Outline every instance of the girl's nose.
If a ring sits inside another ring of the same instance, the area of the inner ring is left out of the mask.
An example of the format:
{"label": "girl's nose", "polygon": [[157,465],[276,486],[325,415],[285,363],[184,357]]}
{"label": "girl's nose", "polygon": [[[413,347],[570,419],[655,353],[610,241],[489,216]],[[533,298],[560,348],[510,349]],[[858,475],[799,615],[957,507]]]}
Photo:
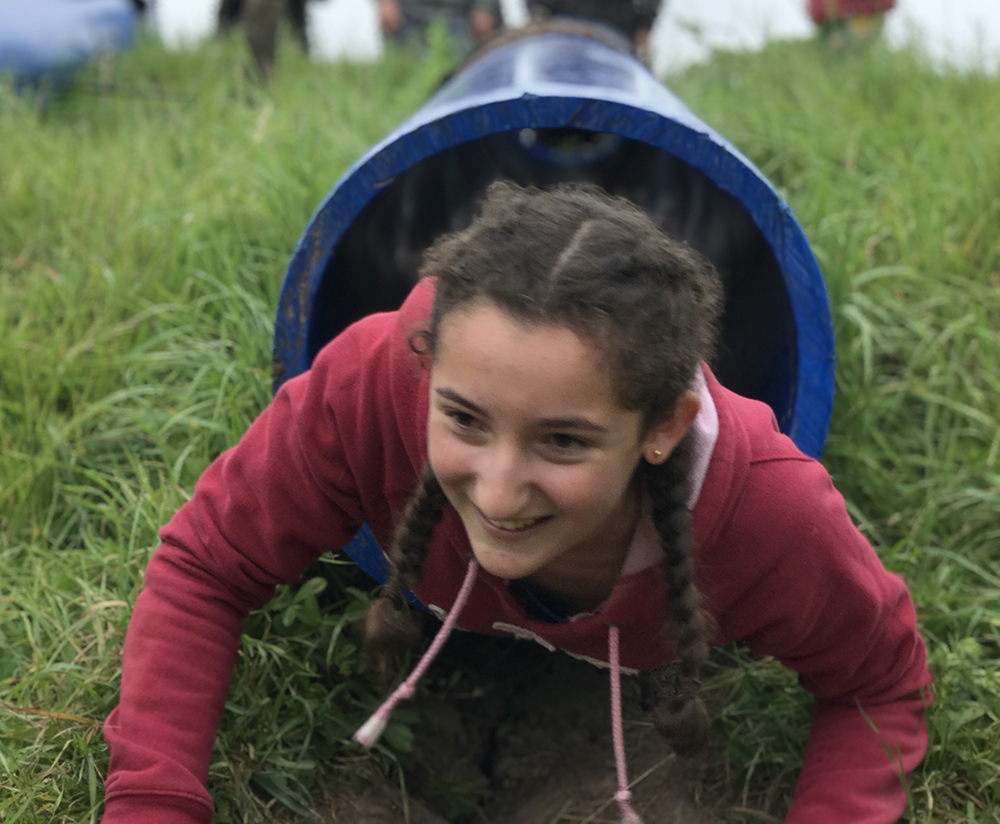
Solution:
{"label": "girl's nose", "polygon": [[528,462],[518,449],[501,445],[497,445],[485,454],[477,472],[475,487],[475,504],[484,514],[493,519],[513,518],[525,513],[530,502],[530,494],[531,486],[528,471]]}

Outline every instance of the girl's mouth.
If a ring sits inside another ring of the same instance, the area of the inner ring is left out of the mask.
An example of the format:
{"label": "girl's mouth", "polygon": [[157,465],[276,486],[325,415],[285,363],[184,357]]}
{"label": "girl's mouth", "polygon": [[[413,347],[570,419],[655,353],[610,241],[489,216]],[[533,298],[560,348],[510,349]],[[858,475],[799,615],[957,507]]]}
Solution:
{"label": "girl's mouth", "polygon": [[534,518],[536,519],[518,520],[505,520],[487,519],[490,523],[499,528],[511,531],[518,531],[529,528],[540,522],[545,518]]}
{"label": "girl's mouth", "polygon": [[477,513],[482,523],[491,534],[497,534],[501,536],[520,537],[534,530],[550,520],[552,516],[548,515],[533,518],[513,519],[494,519],[490,518],[476,508]]}

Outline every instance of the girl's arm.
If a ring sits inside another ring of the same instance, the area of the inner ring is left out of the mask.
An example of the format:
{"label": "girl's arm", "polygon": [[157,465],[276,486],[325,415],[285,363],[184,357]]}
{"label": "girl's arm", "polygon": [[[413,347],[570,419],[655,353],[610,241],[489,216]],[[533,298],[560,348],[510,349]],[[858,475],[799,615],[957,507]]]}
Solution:
{"label": "girl's arm", "polygon": [[104,726],[111,753],[103,824],[140,821],[144,824],[209,824],[214,806],[205,787],[215,733],[224,704],[245,615],[271,598],[276,584],[296,582],[306,567],[324,551],[338,549],[350,540],[365,518],[333,407],[341,394],[357,408],[361,382],[356,375],[365,355],[340,338],[322,353],[311,371],[287,383],[236,446],[218,458],[198,482],[194,495],[161,532],[162,542],[147,568],[145,586],[136,604],[124,645],[121,701]]}
{"label": "girl's arm", "polygon": [[820,464],[804,457],[774,456],[753,460],[740,502],[720,539],[730,558],[710,561],[731,567],[736,580],[717,589],[718,603],[726,604],[720,615],[725,636],[745,639],[754,653],[774,656],[799,672],[800,682],[816,696],[809,743],[788,821],[805,824],[892,824],[906,808],[905,777],[922,759],[928,743],[923,707],[930,700],[925,648],[917,629],[915,611],[904,581],[886,570],[864,537],[852,524],[841,497]]}
{"label": "girl's arm", "polygon": [[925,696],[928,703],[930,695],[928,690],[915,692],[885,704],[861,703],[853,706],[817,701],[803,768],[797,785],[794,803],[787,817],[786,822],[864,822],[892,824],[898,821],[906,806],[906,789],[911,771],[919,764],[927,749],[927,730],[924,716]]}

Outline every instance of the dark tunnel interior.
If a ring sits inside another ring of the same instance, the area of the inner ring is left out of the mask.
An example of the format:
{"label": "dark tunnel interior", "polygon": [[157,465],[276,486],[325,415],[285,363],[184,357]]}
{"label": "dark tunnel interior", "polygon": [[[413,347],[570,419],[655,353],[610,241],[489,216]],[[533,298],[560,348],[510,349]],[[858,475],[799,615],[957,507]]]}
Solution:
{"label": "dark tunnel interior", "polygon": [[422,253],[440,234],[464,228],[472,221],[475,205],[491,182],[501,179],[539,186],[566,181],[586,181],[600,185],[612,194],[624,196],[647,210],[669,235],[684,240],[711,260],[723,279],[726,295],[722,331],[713,368],[723,384],[741,394],[769,403],[784,430],[790,422],[795,401],[796,335],[791,304],[780,268],[768,243],[740,201],[720,188],[701,172],[658,148],[616,135],[568,129],[523,129],[486,136],[457,146],[418,162],[378,191],[340,239],[329,262],[313,304],[309,330],[309,358],[350,323],[370,313],[398,308],[416,281]]}

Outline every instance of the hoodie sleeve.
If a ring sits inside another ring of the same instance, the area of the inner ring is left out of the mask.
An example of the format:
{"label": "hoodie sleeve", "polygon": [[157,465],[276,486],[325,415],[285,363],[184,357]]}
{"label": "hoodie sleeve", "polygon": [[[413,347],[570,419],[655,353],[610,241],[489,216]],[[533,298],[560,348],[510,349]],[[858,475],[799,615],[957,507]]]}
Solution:
{"label": "hoodie sleeve", "polygon": [[216,728],[223,709],[245,615],[273,597],[275,585],[295,583],[307,566],[325,551],[338,549],[349,541],[366,518],[338,423],[338,405],[359,407],[357,384],[365,353],[358,351],[357,336],[346,334],[325,349],[309,372],[288,382],[236,446],[216,459],[198,482],[193,496],[160,532],[162,542],[147,567],[144,588],[137,601],[124,644],[120,703],[105,722],[105,734],[111,753],[103,824],[141,821],[148,824],[209,824],[214,808],[205,786]]}
{"label": "hoodie sleeve", "polygon": [[851,522],[842,498],[819,462],[799,456],[753,461],[738,504],[719,539],[729,557],[713,559],[712,563],[739,572],[709,600],[724,605],[718,614],[724,637],[745,639],[753,653],[775,657],[798,672],[800,683],[816,697],[807,752],[787,821],[796,824],[892,824],[905,811],[907,775],[924,756],[928,740],[924,714],[931,679],[912,601],[903,580],[887,571],[869,544]]}

